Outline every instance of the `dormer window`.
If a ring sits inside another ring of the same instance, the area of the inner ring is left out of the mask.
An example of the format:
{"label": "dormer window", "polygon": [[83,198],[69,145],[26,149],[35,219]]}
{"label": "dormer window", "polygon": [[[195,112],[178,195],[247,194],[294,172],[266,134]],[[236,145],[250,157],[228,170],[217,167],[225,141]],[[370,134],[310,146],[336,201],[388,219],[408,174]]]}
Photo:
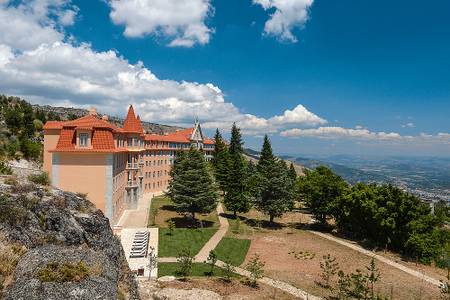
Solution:
{"label": "dormer window", "polygon": [[88,143],[88,133],[80,133],[79,136],[79,146],[82,147],[87,147]]}

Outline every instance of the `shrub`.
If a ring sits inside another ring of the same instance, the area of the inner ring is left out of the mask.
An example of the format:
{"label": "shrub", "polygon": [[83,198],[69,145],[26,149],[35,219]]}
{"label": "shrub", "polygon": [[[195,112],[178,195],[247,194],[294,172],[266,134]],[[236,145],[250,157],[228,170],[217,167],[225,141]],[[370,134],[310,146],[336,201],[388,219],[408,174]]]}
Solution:
{"label": "shrub", "polygon": [[12,170],[4,161],[0,161],[0,174],[9,175],[13,174],[12,173]]}
{"label": "shrub", "polygon": [[[12,243],[14,244],[9,244],[1,248],[0,255],[0,292],[4,287],[4,279],[9,276],[12,275],[21,256],[26,252],[26,248],[18,244]],[[1,297],[1,292],[0,295]]]}
{"label": "shrub", "polygon": [[44,185],[46,186],[50,185],[50,180],[47,172],[42,172],[38,174],[31,174],[28,176],[28,180],[36,184]]}
{"label": "shrub", "polygon": [[19,183],[16,177],[9,177],[5,179],[4,182],[5,184],[13,186],[17,186]]}
{"label": "shrub", "polygon": [[320,275],[322,282],[318,283],[323,287],[331,290],[332,288],[331,284],[334,276],[337,274],[339,268],[338,267],[338,263],[336,262],[336,258],[333,257],[329,254],[323,256],[323,260],[320,264],[320,269],[321,267],[322,272]]}
{"label": "shrub", "polygon": [[178,264],[179,262],[179,267],[177,271],[178,274],[184,277],[188,277],[190,275],[192,268],[193,261],[193,257],[190,252],[189,248],[185,248],[178,254],[177,259]]}
{"label": "shrub", "polygon": [[59,263],[55,262],[49,263],[43,268],[38,272],[38,279],[42,282],[56,282],[60,283],[67,282],[78,282],[90,276],[90,270],[83,261],[79,261],[79,262],[75,264],[71,263]]}
{"label": "shrub", "polygon": [[225,263],[224,268],[223,278],[226,282],[230,282],[232,278],[235,271],[235,267],[232,264],[230,259],[228,258],[223,262]]}
{"label": "shrub", "polygon": [[0,223],[6,223],[11,226],[15,226],[23,221],[27,215],[27,211],[22,207],[18,205],[17,201],[6,195],[0,195]]}
{"label": "shrub", "polygon": [[176,226],[174,221],[172,220],[170,220],[166,223],[168,223],[168,227],[169,231],[168,233],[169,235],[173,235],[173,234],[175,227]]}
{"label": "shrub", "polygon": [[250,285],[253,287],[257,287],[257,281],[258,279],[262,278],[263,274],[264,273],[263,268],[265,264],[263,261],[261,261],[258,254],[255,254],[253,257],[246,266],[246,270],[250,272],[250,280],[251,278]]}
{"label": "shrub", "polygon": [[215,250],[211,250],[209,253],[207,260],[204,262],[210,266],[210,270],[209,275],[213,275],[214,267],[217,261],[218,260],[217,255],[214,251]]}

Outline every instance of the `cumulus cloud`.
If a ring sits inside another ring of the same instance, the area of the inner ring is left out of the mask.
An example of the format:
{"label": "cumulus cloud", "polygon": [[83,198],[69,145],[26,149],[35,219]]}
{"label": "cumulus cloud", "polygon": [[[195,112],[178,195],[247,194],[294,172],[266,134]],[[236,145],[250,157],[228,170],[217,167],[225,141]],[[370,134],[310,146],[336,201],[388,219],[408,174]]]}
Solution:
{"label": "cumulus cloud", "polygon": [[[324,120],[300,105],[277,116],[264,118],[249,114],[243,114],[232,102],[227,102],[221,88],[211,83],[202,83],[161,79],[142,63],[132,64],[113,50],[100,52],[93,50],[89,44],[76,45],[64,40],[63,35],[58,29],[56,24],[51,26],[37,21],[48,16],[48,12],[33,13],[43,17],[33,16],[34,25],[43,30],[51,30],[57,39],[53,41],[43,38],[36,40],[37,47],[23,47],[3,38],[5,31],[0,31],[0,79],[0,88],[1,92],[22,96],[36,103],[81,107],[96,106],[100,111],[116,115],[123,115],[129,103],[134,104],[143,119],[148,121],[184,125],[190,125],[196,115],[201,119],[205,128],[229,128],[234,120],[248,134],[274,133],[289,126],[311,126],[322,124]],[[17,23],[28,18],[30,13],[19,6],[0,6],[0,14],[13,12]],[[25,33],[17,32],[18,36],[25,36]]]}
{"label": "cumulus cloud", "polygon": [[394,132],[374,132],[359,126],[356,129],[328,126],[330,127],[323,127],[304,129],[295,128],[282,131],[279,135],[286,137],[312,137],[326,139],[350,139],[374,141],[394,141],[403,142],[410,141],[414,142],[421,141],[428,141],[439,142],[449,144],[450,142],[450,134],[446,133],[439,133],[436,135],[421,134],[417,136],[407,136]]}
{"label": "cumulus cloud", "polygon": [[312,6],[314,0],[253,0],[253,3],[261,6],[265,10],[275,9],[274,13],[270,15],[270,19],[266,21],[264,30],[265,34],[277,37],[278,38],[283,41],[293,42],[297,42],[297,39],[292,31],[296,28],[302,28],[309,19],[308,15],[310,7]]}
{"label": "cumulus cloud", "polygon": [[159,37],[163,37],[169,40],[168,46],[191,47],[196,44],[207,44],[213,31],[205,23],[206,19],[213,14],[213,10],[210,0],[191,0],[187,1],[171,0],[110,0],[111,9],[110,16],[114,24],[125,26],[124,36],[133,38],[151,35]]}
{"label": "cumulus cloud", "polygon": [[28,50],[33,49],[44,43],[53,43],[64,39],[63,27],[72,24],[79,8],[71,4],[71,0],[36,0],[34,1],[25,1],[21,2],[17,5],[10,5],[9,1],[0,2],[0,44],[4,44],[18,50]]}

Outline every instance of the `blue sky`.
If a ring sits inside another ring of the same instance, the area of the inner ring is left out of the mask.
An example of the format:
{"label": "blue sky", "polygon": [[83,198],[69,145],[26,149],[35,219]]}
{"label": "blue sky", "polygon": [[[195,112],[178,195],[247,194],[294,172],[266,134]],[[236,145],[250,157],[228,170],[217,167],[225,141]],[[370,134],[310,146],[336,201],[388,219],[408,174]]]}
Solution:
{"label": "blue sky", "polygon": [[[5,0],[0,12],[9,17],[36,24],[36,41],[28,43],[17,42],[25,32],[16,26],[8,37],[5,33],[8,24],[0,22],[0,43],[10,71],[2,75],[15,77],[0,84],[0,92],[22,96],[34,102],[85,107],[94,105],[104,112],[122,115],[128,103],[135,103],[146,121],[186,125],[198,114],[208,132],[217,127],[226,129],[234,120],[242,127],[248,147],[259,148],[263,133],[269,133],[278,153],[305,154],[361,154],[450,155],[450,105],[450,2],[446,1],[359,1],[289,0],[284,5],[278,0],[238,0],[218,1],[194,0],[190,7],[170,6],[171,0],[149,0],[147,5],[161,9],[157,13],[144,7],[137,7],[135,1],[97,1],[39,0],[23,2]],[[123,73],[141,74],[144,70],[151,74],[118,90],[112,83]],[[36,76],[16,76],[23,68],[24,61],[36,67]],[[142,82],[152,76],[157,78],[148,86]],[[49,84],[61,80],[61,87]],[[0,65],[3,58],[0,45]],[[48,78],[40,83],[36,78]]]}

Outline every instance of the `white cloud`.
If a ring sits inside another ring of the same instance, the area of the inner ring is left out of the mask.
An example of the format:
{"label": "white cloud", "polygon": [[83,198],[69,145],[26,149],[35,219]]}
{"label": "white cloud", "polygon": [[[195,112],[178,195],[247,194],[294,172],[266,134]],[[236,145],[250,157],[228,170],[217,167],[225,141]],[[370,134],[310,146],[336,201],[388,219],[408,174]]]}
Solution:
{"label": "white cloud", "polygon": [[415,124],[411,122],[404,124],[401,125],[402,128],[414,128],[415,126]]}
{"label": "white cloud", "polygon": [[285,130],[279,133],[281,136],[294,138],[295,137],[312,137],[326,139],[353,139],[357,140],[380,141],[412,142],[416,142],[420,141],[425,142],[435,142],[449,144],[450,142],[450,133],[439,133],[436,135],[421,134],[417,136],[406,136],[393,132],[388,133],[384,132],[373,132],[366,129],[362,129],[360,125],[358,128],[353,129],[338,127],[331,127],[324,127],[305,129],[301,129],[297,128]]}
{"label": "white cloud", "polygon": [[206,19],[213,14],[213,9],[209,0],[191,0],[187,1],[171,0],[110,0],[111,9],[110,16],[115,25],[125,25],[124,35],[127,37],[142,37],[146,35],[161,36],[169,40],[168,46],[174,46],[191,47],[196,44],[207,44],[213,31],[205,23]]}
{"label": "white cloud", "polygon": [[270,19],[266,21],[264,30],[265,34],[274,36],[283,41],[293,42],[297,42],[297,39],[292,32],[294,28],[302,28],[309,18],[308,16],[309,10],[312,5],[314,0],[253,0],[253,4],[258,4],[262,6],[264,10],[276,9],[274,13],[270,15]]}
{"label": "white cloud", "polygon": [[[128,104],[133,103],[144,120],[156,122],[185,125],[190,125],[196,115],[201,119],[205,128],[229,128],[234,120],[248,134],[273,133],[292,125],[299,126],[314,126],[325,121],[301,105],[278,116],[264,118],[249,114],[243,114],[232,102],[227,102],[221,89],[213,84],[160,79],[140,62],[133,65],[114,51],[97,52],[87,44],[76,45],[63,41],[63,37],[56,27],[43,24],[38,21],[49,14],[44,11],[36,10],[33,24],[38,28],[52,31],[57,41],[50,43],[46,39],[38,41],[39,45],[31,49],[25,49],[3,38],[5,32],[0,32],[0,67],[0,90],[4,93],[22,96],[36,103],[81,107],[96,106],[100,111],[112,114],[123,115]],[[30,17],[27,11],[16,7],[0,7],[0,14],[14,11],[15,17],[19,22]],[[17,32],[17,36],[25,36],[25,33]]]}

